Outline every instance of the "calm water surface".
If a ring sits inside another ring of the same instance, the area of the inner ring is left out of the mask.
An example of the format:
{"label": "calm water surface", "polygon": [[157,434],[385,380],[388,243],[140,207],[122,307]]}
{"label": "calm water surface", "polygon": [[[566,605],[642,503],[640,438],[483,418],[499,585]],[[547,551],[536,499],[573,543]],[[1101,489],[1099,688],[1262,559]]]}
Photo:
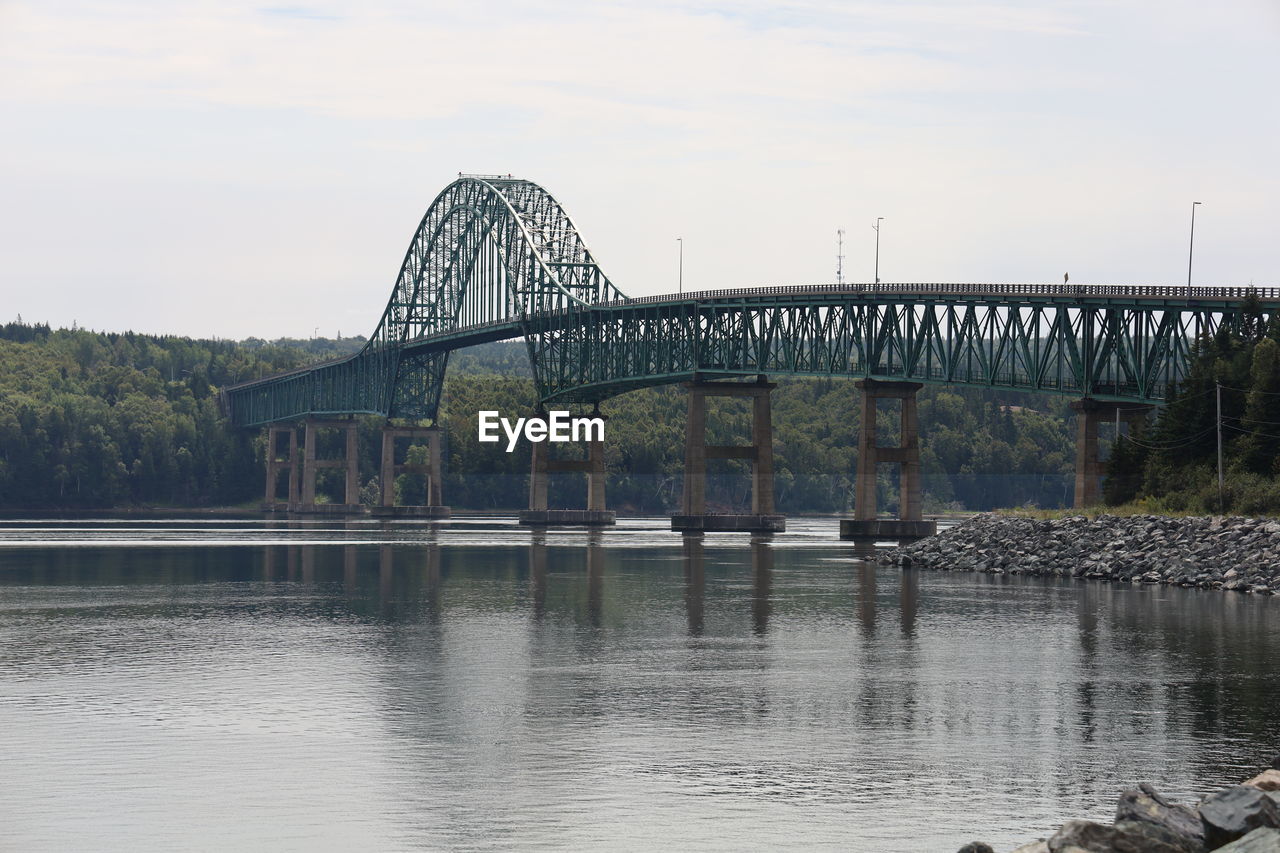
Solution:
{"label": "calm water surface", "polygon": [[834,538],[835,521],[789,520],[791,532],[768,541],[733,535],[681,541],[660,520],[627,522],[602,534],[522,531],[508,518],[441,525],[176,521],[0,521],[0,850],[351,849],[780,848],[951,853],[975,837],[1007,850],[1073,817],[1108,818],[1119,789],[1145,779],[1185,800],[1252,774],[1280,748],[1280,601],[1238,594],[880,569]]}

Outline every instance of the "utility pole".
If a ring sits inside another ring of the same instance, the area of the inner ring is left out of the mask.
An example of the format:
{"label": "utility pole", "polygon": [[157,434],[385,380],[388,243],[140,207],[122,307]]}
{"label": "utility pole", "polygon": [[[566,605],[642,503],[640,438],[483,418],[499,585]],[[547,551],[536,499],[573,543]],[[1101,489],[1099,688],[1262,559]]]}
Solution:
{"label": "utility pole", "polygon": [[876,232],[875,266],[875,283],[878,285],[880,281],[878,269],[880,237],[880,223],[884,217],[877,217],[877,221],[873,228]]}
{"label": "utility pole", "polygon": [[677,240],[679,245],[679,257],[678,282],[679,294],[682,295],[683,291],[683,238],[678,236]]}
{"label": "utility pole", "polygon": [[844,282],[842,269],[844,256],[843,253],[843,229],[837,229],[838,248],[837,255],[837,284],[842,286]]}
{"label": "utility pole", "polygon": [[1194,227],[1196,207],[1201,204],[1198,200],[1192,203],[1188,267],[1187,288],[1187,296],[1188,302],[1192,297],[1192,262],[1194,246]]}
{"label": "utility pole", "polygon": [[1221,384],[1216,382],[1217,435],[1217,449],[1218,483],[1220,513],[1225,513],[1223,496],[1224,486],[1223,459],[1222,426],[1221,401]]}

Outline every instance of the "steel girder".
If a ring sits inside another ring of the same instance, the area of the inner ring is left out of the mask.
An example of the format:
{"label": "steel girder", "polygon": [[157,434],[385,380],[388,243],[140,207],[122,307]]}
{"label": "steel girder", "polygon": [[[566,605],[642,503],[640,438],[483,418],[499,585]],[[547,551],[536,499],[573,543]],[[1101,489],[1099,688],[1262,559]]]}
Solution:
{"label": "steel girder", "polygon": [[561,205],[537,184],[508,176],[461,176],[436,197],[414,233],[383,316],[365,348],[351,357],[231,387],[222,396],[233,424],[251,426],[305,416],[363,413],[435,421],[450,351],[488,341],[524,337],[541,401],[596,402],[631,389],[706,377],[766,374],[834,375],[999,387],[1147,403],[1163,401],[1186,372],[1193,340],[1224,325],[1239,326],[1246,297],[1255,296],[1267,316],[1280,309],[1280,291],[1208,288],[1036,285],[885,284],[776,287],[628,299],[604,275]]}
{"label": "steel girder", "polygon": [[[763,374],[838,375],[932,383],[957,383],[1145,403],[1163,402],[1187,369],[1192,341],[1225,325],[1238,328],[1242,318],[1240,299],[1196,300],[1194,304],[1168,298],[928,293],[929,285],[918,285],[918,292],[846,288],[793,288],[787,296],[737,291],[733,295],[697,294],[688,299],[573,309],[558,317],[535,318],[529,325],[539,359],[539,392],[544,400],[597,401],[631,389],[692,379]],[[1262,307],[1268,315],[1280,308],[1274,298]]]}

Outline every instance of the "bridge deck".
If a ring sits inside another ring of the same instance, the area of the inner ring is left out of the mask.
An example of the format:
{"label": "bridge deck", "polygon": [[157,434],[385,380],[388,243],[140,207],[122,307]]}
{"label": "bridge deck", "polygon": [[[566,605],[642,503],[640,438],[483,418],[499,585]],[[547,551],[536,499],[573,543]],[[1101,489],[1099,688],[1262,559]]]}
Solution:
{"label": "bridge deck", "polygon": [[[641,306],[691,304],[740,300],[774,300],[779,297],[807,301],[835,296],[917,298],[928,300],[949,299],[989,301],[991,297],[1018,297],[1007,302],[1018,303],[1041,301],[1103,305],[1132,304],[1159,305],[1170,309],[1234,307],[1252,295],[1268,310],[1280,310],[1280,288],[1204,287],[1102,285],[923,283],[897,284],[850,284],[786,285],[751,288],[724,289],[629,298],[528,315],[527,322],[544,322],[586,311],[606,311]],[[512,339],[524,334],[519,323],[513,320],[462,326],[439,334],[404,342],[405,347],[429,349],[459,349],[488,342]],[[352,360],[359,353],[314,363],[268,376],[227,386],[226,392],[243,390]]]}
{"label": "bridge deck", "polygon": [[1280,288],[1196,287],[1049,284],[857,283],[727,289],[570,303],[517,316],[453,327],[401,340],[373,339],[361,352],[227,387],[223,398],[234,421],[246,426],[306,414],[372,413],[412,418],[385,383],[395,376],[431,375],[436,401],[448,352],[488,342],[529,336],[541,400],[596,402],[632,389],[687,380],[695,376],[772,374],[847,375],[941,383],[971,384],[1141,402],[1161,402],[1185,370],[1193,339],[1225,322],[1239,323],[1243,302],[1253,299],[1264,316],[1280,312]]}

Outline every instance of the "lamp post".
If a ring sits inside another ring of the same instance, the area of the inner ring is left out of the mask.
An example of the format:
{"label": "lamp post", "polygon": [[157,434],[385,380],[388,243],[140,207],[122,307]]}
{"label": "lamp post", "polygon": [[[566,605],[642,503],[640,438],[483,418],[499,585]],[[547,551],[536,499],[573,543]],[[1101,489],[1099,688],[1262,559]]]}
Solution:
{"label": "lamp post", "polygon": [[681,296],[683,292],[683,237],[678,237],[677,239],[679,246],[678,288]]}
{"label": "lamp post", "polygon": [[1187,286],[1187,299],[1190,300],[1192,296],[1192,262],[1194,247],[1194,227],[1196,207],[1202,204],[1198,201],[1194,201],[1192,205],[1188,267]]}
{"label": "lamp post", "polygon": [[876,233],[875,266],[875,284],[880,284],[878,269],[880,234],[880,223],[884,217],[877,217],[876,224],[872,226]]}

